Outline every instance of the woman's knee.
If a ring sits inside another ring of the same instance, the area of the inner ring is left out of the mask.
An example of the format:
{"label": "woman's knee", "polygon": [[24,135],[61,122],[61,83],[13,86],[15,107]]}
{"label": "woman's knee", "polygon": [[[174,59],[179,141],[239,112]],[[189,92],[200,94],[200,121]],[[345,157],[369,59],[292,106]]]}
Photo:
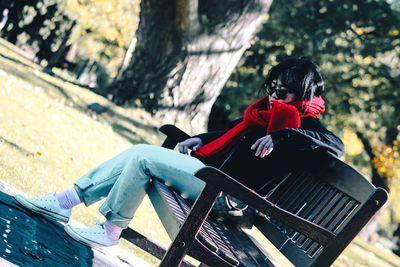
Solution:
{"label": "woman's knee", "polygon": [[135,145],[134,145],[126,151],[132,157],[146,156],[147,155],[151,152],[148,152],[152,149],[153,145],[145,144],[137,144]]}
{"label": "woman's knee", "polygon": [[128,156],[130,162],[134,162],[141,163],[147,162],[158,161],[162,153],[164,148],[158,146],[146,144],[138,144],[133,146],[125,152],[127,152],[128,153],[127,158]]}

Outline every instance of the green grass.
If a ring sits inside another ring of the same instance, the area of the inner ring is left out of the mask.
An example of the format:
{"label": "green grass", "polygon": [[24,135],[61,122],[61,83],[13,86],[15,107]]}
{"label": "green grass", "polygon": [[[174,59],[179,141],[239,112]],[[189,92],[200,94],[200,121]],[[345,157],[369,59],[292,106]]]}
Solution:
{"label": "green grass", "polygon": [[[59,191],[71,187],[74,181],[92,168],[134,144],[140,142],[159,144],[162,137],[156,131],[158,125],[154,124],[152,118],[145,112],[133,109],[123,109],[114,105],[107,100],[89,91],[57,78],[53,77],[41,72],[41,68],[19,55],[14,47],[0,39],[0,176],[2,180],[29,196],[38,196],[51,191]],[[156,229],[163,228],[151,206],[150,201],[146,199],[130,225],[143,234],[150,237],[167,246],[168,238],[164,232]],[[100,203],[96,204],[86,209],[83,205],[74,209],[72,218],[87,225],[94,225],[94,219],[103,220],[97,211]],[[85,106],[96,102],[108,108],[107,114],[98,115],[88,111]],[[157,261],[140,250],[124,243],[121,247],[133,250],[135,254],[145,259],[154,265]]]}
{"label": "green grass", "polygon": [[[136,143],[160,144],[162,137],[156,130],[159,125],[149,114],[140,109],[122,108],[84,88],[74,85],[73,80],[69,75],[56,69],[56,76],[51,76],[41,72],[42,68],[26,59],[14,46],[0,38],[0,179],[30,196],[38,196],[50,191],[60,191],[73,185],[75,180],[95,166]],[[336,266],[400,266],[400,259],[396,256],[356,239],[344,252],[334,264]],[[167,247],[170,241],[163,228],[147,197],[132,222],[131,227],[148,237]],[[82,205],[74,209],[72,218],[88,226],[94,224],[94,219],[104,220],[97,211],[100,203],[87,208]],[[121,247],[131,251],[154,266],[159,261],[126,242],[122,242]],[[87,110],[87,105],[95,102],[107,107],[107,113],[99,115]],[[263,240],[271,254],[278,255],[268,241]],[[287,260],[278,256],[277,260],[284,266],[290,266]],[[263,239],[255,230],[251,231],[261,240]]]}

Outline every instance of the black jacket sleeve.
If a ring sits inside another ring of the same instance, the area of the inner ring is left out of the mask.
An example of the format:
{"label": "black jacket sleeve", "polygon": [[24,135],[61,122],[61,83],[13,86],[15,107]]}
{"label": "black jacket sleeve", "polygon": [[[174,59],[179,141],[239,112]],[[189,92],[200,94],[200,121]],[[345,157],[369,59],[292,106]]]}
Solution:
{"label": "black jacket sleeve", "polygon": [[222,136],[226,131],[220,130],[222,131],[213,131],[205,133],[200,134],[194,137],[198,137],[202,140],[203,144],[204,145],[205,145]]}
{"label": "black jacket sleeve", "polygon": [[306,117],[301,120],[301,129],[286,129],[272,133],[271,134],[274,144],[278,148],[282,145],[288,146],[300,150],[323,150],[336,157],[341,157],[344,153],[344,145],[341,139],[325,128],[325,127],[318,119],[310,117]]}

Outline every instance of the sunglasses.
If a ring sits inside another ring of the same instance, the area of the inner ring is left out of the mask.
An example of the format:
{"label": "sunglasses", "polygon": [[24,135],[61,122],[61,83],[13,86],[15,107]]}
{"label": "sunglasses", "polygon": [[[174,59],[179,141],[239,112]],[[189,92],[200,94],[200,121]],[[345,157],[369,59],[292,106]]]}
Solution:
{"label": "sunglasses", "polygon": [[271,88],[269,91],[270,96],[271,95],[275,93],[275,94],[277,98],[278,99],[282,99],[280,100],[286,99],[286,98],[288,94],[288,93],[292,93],[292,92],[288,90],[275,88]]}

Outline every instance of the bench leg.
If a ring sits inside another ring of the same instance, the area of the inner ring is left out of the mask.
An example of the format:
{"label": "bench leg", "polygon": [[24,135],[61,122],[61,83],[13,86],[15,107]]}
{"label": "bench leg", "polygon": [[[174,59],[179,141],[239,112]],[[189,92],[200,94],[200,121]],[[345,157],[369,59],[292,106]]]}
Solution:
{"label": "bench leg", "polygon": [[[129,242],[137,246],[148,253],[157,258],[161,260],[167,251],[162,247],[156,243],[151,240],[148,239],[144,236],[129,227],[122,232],[121,238],[123,238]],[[194,265],[186,261],[182,261],[181,266],[182,267],[194,267]]]}
{"label": "bench leg", "polygon": [[144,236],[134,230],[130,228],[127,228],[122,231],[121,237],[125,239],[131,243],[134,244],[145,251],[159,259],[162,259],[166,252],[165,248],[164,248],[159,245],[148,239]]}
{"label": "bench leg", "polygon": [[159,266],[162,267],[179,266],[184,257],[188,252],[193,243],[196,236],[208,215],[218,196],[220,192],[214,186],[210,184],[206,184],[199,196],[195,202],[190,212],[181,228],[168,250]]}

